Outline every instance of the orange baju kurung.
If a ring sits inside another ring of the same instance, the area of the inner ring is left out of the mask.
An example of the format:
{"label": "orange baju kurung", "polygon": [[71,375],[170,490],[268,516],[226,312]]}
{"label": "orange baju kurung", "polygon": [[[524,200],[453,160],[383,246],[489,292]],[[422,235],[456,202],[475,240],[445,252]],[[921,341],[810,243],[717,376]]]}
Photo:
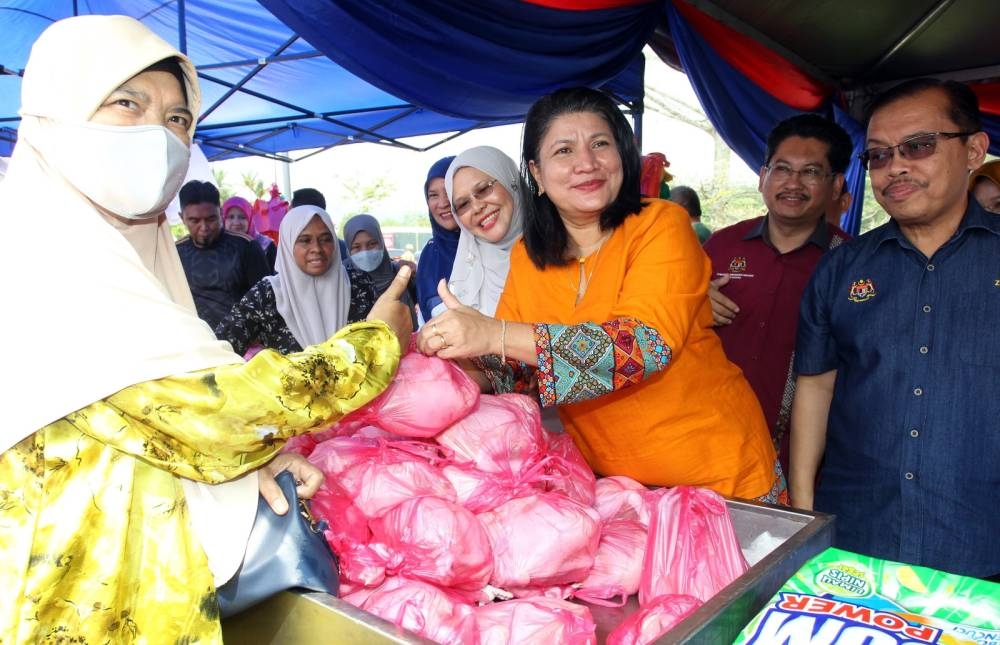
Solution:
{"label": "orange baju kurung", "polygon": [[755,499],[768,493],[775,482],[775,454],[759,404],[739,368],[726,360],[720,340],[711,328],[711,309],[706,295],[711,266],[691,228],[686,211],[670,202],[651,200],[639,214],[627,217],[600,249],[583,263],[589,284],[583,297],[575,304],[581,270],[578,264],[539,270],[532,263],[522,242],[513,249],[509,276],[496,313],[497,318],[535,323],[538,376],[542,405],[557,403],[560,419],[592,467],[599,475],[626,475],[648,485],[690,485],[708,487],[724,495]]}

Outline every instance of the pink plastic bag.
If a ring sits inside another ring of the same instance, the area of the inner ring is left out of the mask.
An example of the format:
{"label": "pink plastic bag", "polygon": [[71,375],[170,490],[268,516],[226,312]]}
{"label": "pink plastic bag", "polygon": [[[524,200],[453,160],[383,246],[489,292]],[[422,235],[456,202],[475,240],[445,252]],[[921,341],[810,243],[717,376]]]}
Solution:
{"label": "pink plastic bag", "polygon": [[517,394],[496,395],[482,395],[477,406],[470,414],[442,432],[436,438],[437,442],[451,449],[457,461],[474,463],[477,468],[486,472],[500,474],[515,481],[520,474],[535,464],[547,450],[547,443],[542,431],[538,405],[528,396]]}
{"label": "pink plastic bag", "polygon": [[705,602],[750,568],[743,555],[723,498],[709,489],[680,486],[672,489],[659,489],[650,493],[651,517],[645,558],[639,592],[639,602],[642,607],[651,599],[667,594],[691,595]]}
{"label": "pink plastic bag", "polygon": [[308,460],[323,471],[327,478],[332,477],[337,478],[348,468],[358,463],[375,460],[382,449],[381,445],[377,439],[366,437],[334,437],[317,443],[308,456]]}
{"label": "pink plastic bag", "polygon": [[410,351],[401,358],[397,372],[388,388],[371,403],[350,415],[350,420],[371,424],[401,436],[417,438],[430,438],[470,413],[475,407],[480,397],[479,386],[459,367],[451,361]]}
{"label": "pink plastic bag", "polygon": [[644,485],[626,476],[609,476],[598,479],[595,486],[595,500],[594,505],[603,521],[624,520],[637,520],[647,527],[649,523],[649,510],[646,500],[646,496],[649,491]]}
{"label": "pink plastic bag", "polygon": [[[593,566],[587,577],[574,592],[573,597],[596,604],[624,605],[628,597],[639,590],[647,538],[647,528],[636,520],[613,520],[602,525],[600,542]],[[604,601],[620,595],[620,603],[609,603]]]}
{"label": "pink plastic bag", "polygon": [[487,535],[476,516],[457,504],[434,497],[421,497],[401,502],[379,518],[370,522],[375,550],[385,553],[388,573],[431,582],[440,586],[479,591],[488,584],[493,568],[493,555]]}
{"label": "pink plastic bag", "polygon": [[455,489],[458,503],[470,511],[476,514],[491,510],[516,497],[532,494],[535,490],[531,484],[502,478],[493,473],[481,471],[471,464],[457,463],[444,466],[442,472]]}
{"label": "pink plastic bag", "polygon": [[569,435],[545,432],[548,443],[548,450],[545,468],[546,483],[545,490],[560,492],[588,506],[594,505],[596,479],[593,471]]}
{"label": "pink plastic bag", "polygon": [[538,493],[531,496],[513,499],[495,509],[478,516],[489,538],[494,554],[494,572],[490,584],[510,590],[531,587],[547,587],[578,582],[585,578],[593,565],[600,538],[600,523],[596,511],[562,495],[554,493]]}
{"label": "pink plastic bag", "polygon": [[702,605],[701,601],[691,596],[667,594],[653,599],[646,605],[630,615],[609,634],[606,641],[606,645],[646,645],[652,643],[665,634]]}
{"label": "pink plastic bag", "polygon": [[412,454],[394,449],[390,444],[384,446],[376,460],[356,463],[343,471],[337,479],[338,483],[352,498],[356,506],[370,519],[379,517],[398,503],[420,496],[435,496],[454,502],[457,498],[454,489],[439,468]]}
{"label": "pink plastic bag", "polygon": [[[389,578],[376,590],[362,590],[343,597],[344,600],[416,634],[442,644],[467,645],[477,645],[479,641],[479,631],[474,609],[446,591],[428,583],[398,576]],[[317,638],[329,638],[333,635],[316,634]]]}
{"label": "pink plastic bag", "polygon": [[331,548],[338,557],[341,577],[344,582],[370,586],[380,584],[385,576],[385,558],[371,549],[369,545],[372,536],[367,518],[353,503],[348,495],[336,484],[335,480],[328,478],[311,500],[311,509],[314,516],[327,522],[327,528],[324,535]]}
{"label": "pink plastic bag", "polygon": [[594,645],[596,641],[596,625],[589,611],[585,606],[562,600],[540,597],[526,599],[515,599],[482,606],[475,609],[477,617],[482,645],[536,644],[543,645]]}

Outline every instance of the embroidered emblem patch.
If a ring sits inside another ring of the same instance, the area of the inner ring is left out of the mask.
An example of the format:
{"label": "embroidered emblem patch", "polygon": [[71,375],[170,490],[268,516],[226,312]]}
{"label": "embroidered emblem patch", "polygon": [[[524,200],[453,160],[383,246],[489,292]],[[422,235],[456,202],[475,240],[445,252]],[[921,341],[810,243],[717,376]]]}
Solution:
{"label": "embroidered emblem patch", "polygon": [[875,297],[876,293],[875,286],[870,278],[852,282],[849,293],[849,300],[859,303],[863,302]]}
{"label": "embroidered emblem patch", "polygon": [[747,268],[747,261],[745,257],[741,256],[736,256],[738,257],[733,257],[729,265],[729,269],[730,273],[740,273],[744,272]]}

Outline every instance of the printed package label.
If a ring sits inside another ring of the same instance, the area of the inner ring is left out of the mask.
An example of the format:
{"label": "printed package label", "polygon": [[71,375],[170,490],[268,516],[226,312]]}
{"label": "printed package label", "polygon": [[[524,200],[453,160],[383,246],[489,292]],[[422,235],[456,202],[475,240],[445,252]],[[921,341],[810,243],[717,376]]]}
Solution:
{"label": "printed package label", "polygon": [[831,547],[810,560],[787,582],[736,639],[735,644],[782,645],[920,645],[930,643],[946,645],[1000,645],[1000,584],[860,555]]}

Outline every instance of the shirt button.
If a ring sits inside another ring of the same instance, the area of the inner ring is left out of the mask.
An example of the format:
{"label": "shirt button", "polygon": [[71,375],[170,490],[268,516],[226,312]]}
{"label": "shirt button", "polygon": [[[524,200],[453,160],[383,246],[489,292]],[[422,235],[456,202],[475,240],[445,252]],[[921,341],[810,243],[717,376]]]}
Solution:
{"label": "shirt button", "polygon": [[912,472],[908,472],[904,474],[905,479],[908,480],[912,480],[914,479],[914,475]]}
{"label": "shirt button", "polygon": [[924,313],[930,313],[932,309],[930,305],[924,305],[922,309]]}
{"label": "shirt button", "polygon": [[922,354],[927,354],[929,350],[927,346],[922,346],[919,348],[919,352]]}
{"label": "shirt button", "polygon": [[913,394],[916,396],[920,396],[924,393],[923,392],[922,388],[918,387],[913,389]]}
{"label": "shirt button", "polygon": [[918,437],[919,435],[919,431],[915,428],[910,430],[910,436],[914,438]]}
{"label": "shirt button", "polygon": [[927,266],[927,270],[930,271],[934,271],[935,269],[935,265],[931,264],[928,264]]}
{"label": "shirt button", "polygon": [[759,322],[759,327],[762,328],[765,326],[765,322],[764,321],[760,321],[762,322]]}

